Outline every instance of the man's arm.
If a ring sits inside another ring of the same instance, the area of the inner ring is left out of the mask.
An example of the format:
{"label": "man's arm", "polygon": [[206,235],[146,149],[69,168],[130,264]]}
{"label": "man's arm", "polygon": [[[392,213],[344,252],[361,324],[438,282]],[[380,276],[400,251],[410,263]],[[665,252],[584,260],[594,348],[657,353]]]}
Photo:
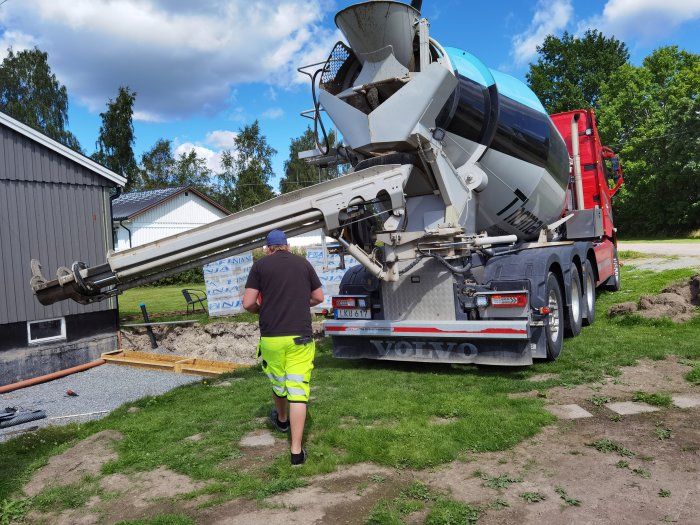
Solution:
{"label": "man's arm", "polygon": [[323,290],[321,286],[311,292],[310,305],[310,306],[314,306],[319,304],[323,302],[324,298]]}
{"label": "man's arm", "polygon": [[259,292],[257,289],[249,288],[245,288],[242,304],[245,310],[251,313],[259,313],[259,305],[257,302]]}

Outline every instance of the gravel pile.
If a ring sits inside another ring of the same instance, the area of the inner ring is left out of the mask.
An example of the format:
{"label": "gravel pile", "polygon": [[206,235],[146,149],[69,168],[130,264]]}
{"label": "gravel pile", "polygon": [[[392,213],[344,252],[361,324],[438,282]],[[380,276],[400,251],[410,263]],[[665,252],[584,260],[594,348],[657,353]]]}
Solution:
{"label": "gravel pile", "polygon": [[[47,418],[5,428],[0,430],[0,443],[22,434],[17,432],[38,426],[63,425],[75,422],[82,422],[105,417],[110,412],[127,402],[133,401],[148,395],[160,395],[178,386],[201,381],[202,377],[175,373],[147,370],[116,365],[108,363],[82,372],[37,385],[0,395],[0,407],[14,407],[30,410],[45,410]],[[66,393],[70,390],[78,396],[71,396]]]}

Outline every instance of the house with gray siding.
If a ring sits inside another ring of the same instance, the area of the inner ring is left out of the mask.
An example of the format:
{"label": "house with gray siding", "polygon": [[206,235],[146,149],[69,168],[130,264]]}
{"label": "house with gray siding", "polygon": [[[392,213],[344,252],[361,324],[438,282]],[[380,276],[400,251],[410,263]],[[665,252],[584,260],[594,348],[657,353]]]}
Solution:
{"label": "house with gray siding", "polygon": [[100,356],[101,352],[115,349],[117,345],[118,312],[115,299],[88,305],[65,301],[44,307],[34,298],[29,284],[31,276],[30,261],[37,258],[50,270],[80,260],[91,266],[104,262],[106,253],[112,246],[111,199],[125,183],[127,179],[0,112],[0,385],[34,377],[87,362]]}

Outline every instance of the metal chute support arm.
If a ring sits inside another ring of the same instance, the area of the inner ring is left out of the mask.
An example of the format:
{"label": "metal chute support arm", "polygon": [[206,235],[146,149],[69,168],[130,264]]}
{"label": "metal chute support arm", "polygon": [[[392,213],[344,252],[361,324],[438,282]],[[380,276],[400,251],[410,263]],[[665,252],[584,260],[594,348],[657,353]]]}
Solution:
{"label": "metal chute support arm", "polygon": [[34,293],[42,304],[47,305],[70,298],[84,304],[100,300],[132,287],[152,282],[167,276],[263,245],[265,236],[271,229],[282,229],[291,236],[320,228],[330,233],[338,231],[343,227],[342,215],[348,207],[388,196],[388,206],[393,210],[402,210],[405,204],[403,189],[414,166],[408,165],[384,165],[370,168],[277,197],[204,226],[131,249],[110,253],[107,257],[107,263],[90,268],[81,263],[74,263],[70,269],[60,267],[56,279],[49,281],[42,276],[40,262],[33,260],[31,285]]}

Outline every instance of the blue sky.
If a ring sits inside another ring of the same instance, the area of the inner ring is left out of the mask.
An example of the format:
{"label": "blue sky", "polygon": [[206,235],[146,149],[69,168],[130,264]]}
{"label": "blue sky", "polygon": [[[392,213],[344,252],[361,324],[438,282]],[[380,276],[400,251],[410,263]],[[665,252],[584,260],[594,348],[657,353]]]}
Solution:
{"label": "blue sky", "polygon": [[[257,119],[269,143],[278,151],[274,159],[275,178],[271,181],[276,191],[289,151],[290,138],[299,136],[310,122],[298,114],[312,106],[308,81],[295,71],[300,66],[325,59],[340,35],[332,21],[337,11],[355,2],[324,0],[41,0],[0,0],[0,59],[8,47],[18,50],[35,46],[49,53],[50,66],[70,93],[70,128],[88,154],[93,153],[106,100],[116,96],[119,85],[127,85],[137,92],[135,123],[137,160],[160,138],[171,139],[178,153],[193,148],[214,167],[222,149],[230,148],[236,131]],[[637,65],[656,47],[673,44],[700,54],[700,0],[540,0],[532,3],[513,0],[472,1],[424,0],[422,14],[430,20],[430,35],[444,45],[462,48],[480,57],[485,64],[524,80],[536,47],[547,34],[579,33],[592,26],[627,43],[633,63]]]}

